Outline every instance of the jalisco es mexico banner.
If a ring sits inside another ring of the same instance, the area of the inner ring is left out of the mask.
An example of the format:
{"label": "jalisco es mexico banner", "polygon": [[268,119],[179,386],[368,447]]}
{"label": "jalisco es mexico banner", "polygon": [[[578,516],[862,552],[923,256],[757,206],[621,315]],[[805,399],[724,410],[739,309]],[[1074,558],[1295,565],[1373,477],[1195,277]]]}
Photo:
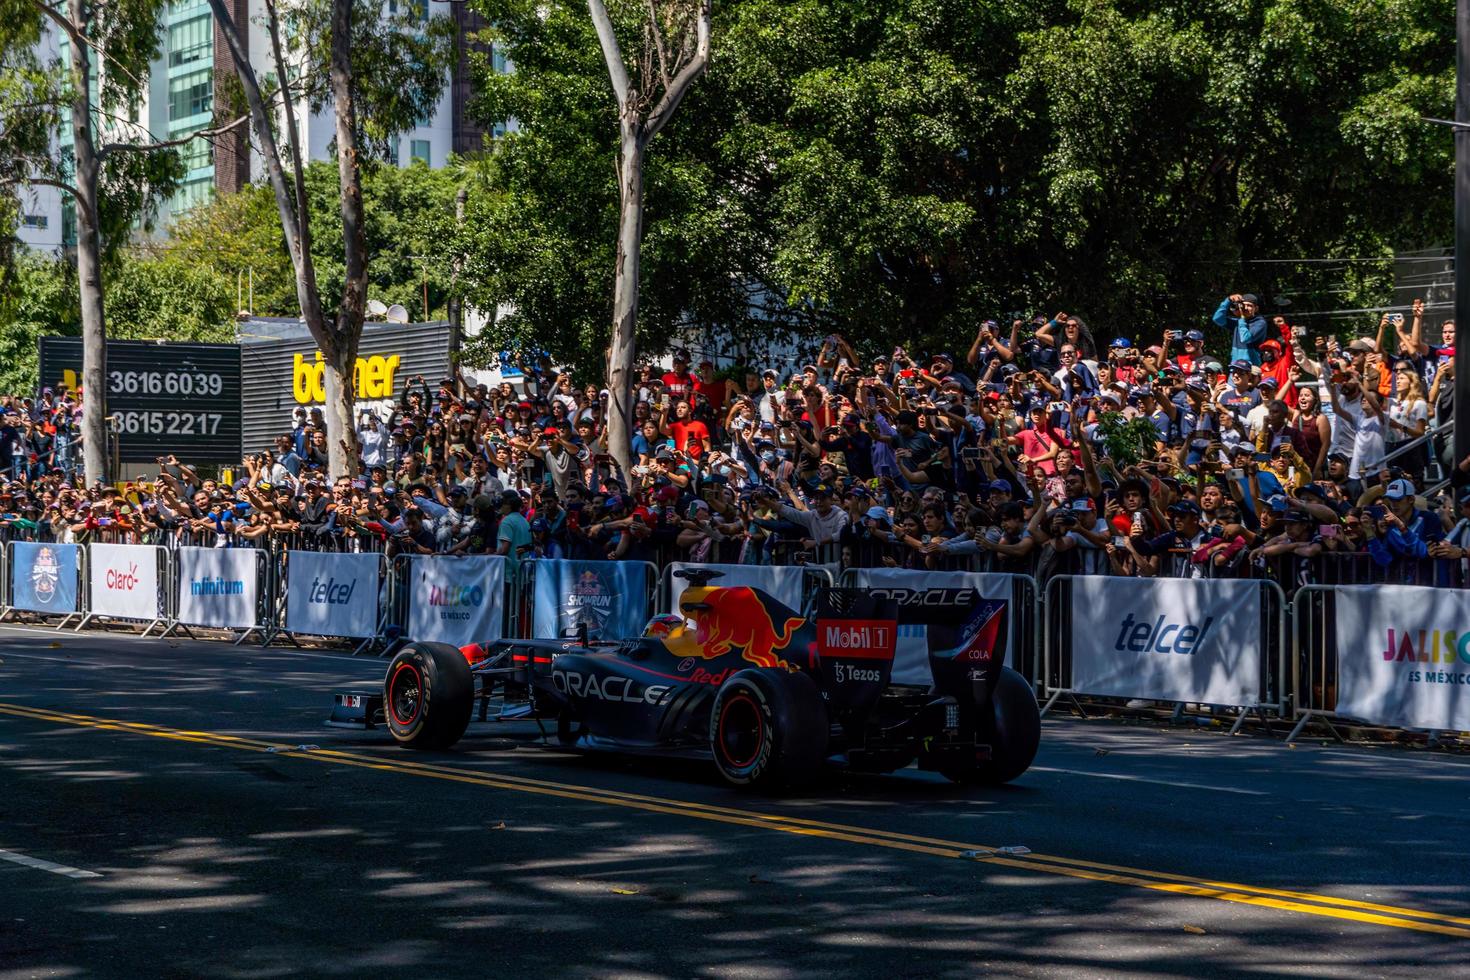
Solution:
{"label": "jalisco es mexico banner", "polygon": [[[856,587],[868,589],[975,589],[977,600],[1009,601],[1012,594],[1011,579],[1008,575],[951,571],[927,571],[881,568],[851,569],[843,578]],[[904,622],[904,614],[900,611],[897,632],[897,646],[892,671],[891,683],[925,685],[933,683],[929,657],[930,640],[929,626],[921,623]],[[1019,657],[1019,645],[1011,635],[1008,646]],[[1012,633],[1016,628],[1017,616],[1010,618]]]}
{"label": "jalisco es mexico banner", "polygon": [[70,614],[78,611],[78,546],[74,544],[61,544],[26,542],[13,542],[12,547],[11,590],[10,605],[17,609],[42,613]]}
{"label": "jalisco es mexico banner", "polygon": [[1247,705],[1259,702],[1261,643],[1261,604],[1259,584],[1249,581],[1080,577],[1071,579],[1071,620],[1068,626],[1072,647],[1072,691],[1097,695],[1221,705]]}
{"label": "jalisco es mexico banner", "polygon": [[[639,635],[648,619],[647,566],[636,562],[537,560],[534,564],[534,635],[542,639],[568,635],[585,623],[589,639],[613,640]],[[715,584],[725,584],[723,578]]]}
{"label": "jalisco es mexico banner", "polygon": [[177,569],[179,588],[177,618],[183,624],[225,628],[249,628],[257,625],[258,605],[257,550],[250,548],[214,548],[180,547],[177,553]]}
{"label": "jalisco es mexico banner", "polygon": [[149,545],[111,544],[94,543],[89,546],[89,613],[107,616],[151,621],[158,618],[163,610],[159,587],[159,548]]}
{"label": "jalisco es mexico banner", "polygon": [[416,556],[411,560],[407,586],[410,592],[408,634],[414,640],[443,642],[461,646],[500,639],[503,635],[505,558],[498,556]]}
{"label": "jalisco es mexico banner", "polygon": [[291,632],[327,636],[368,637],[376,635],[379,616],[380,555],[375,554],[324,553],[288,550],[286,629]]}
{"label": "jalisco es mexico banner", "polygon": [[1396,727],[1465,731],[1470,727],[1470,593],[1458,590],[1408,586],[1376,585],[1336,587],[1335,612],[1338,694],[1335,713],[1372,723]]}

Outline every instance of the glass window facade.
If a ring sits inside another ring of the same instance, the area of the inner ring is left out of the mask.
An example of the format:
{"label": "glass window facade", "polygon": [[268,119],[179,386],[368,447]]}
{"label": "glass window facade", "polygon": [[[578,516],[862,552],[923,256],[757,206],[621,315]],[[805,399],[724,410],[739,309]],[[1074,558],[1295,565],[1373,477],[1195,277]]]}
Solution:
{"label": "glass window facade", "polygon": [[195,17],[170,25],[168,43],[168,63],[171,68],[199,62],[212,62],[212,18],[207,15]]}
{"label": "glass window facade", "polygon": [[411,159],[432,166],[431,153],[431,142],[428,140],[411,140]]}
{"label": "glass window facade", "polygon": [[212,96],[213,70],[209,69],[191,72],[169,79],[169,119],[173,121],[206,114],[212,112]]}

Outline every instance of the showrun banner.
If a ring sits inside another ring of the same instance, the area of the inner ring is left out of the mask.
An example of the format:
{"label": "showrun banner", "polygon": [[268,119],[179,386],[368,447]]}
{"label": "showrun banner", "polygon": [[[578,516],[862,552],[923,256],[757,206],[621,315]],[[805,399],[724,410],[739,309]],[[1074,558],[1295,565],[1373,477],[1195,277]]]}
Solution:
{"label": "showrun banner", "polygon": [[216,548],[180,547],[177,553],[178,587],[177,619],[180,623],[210,627],[247,629],[257,625],[258,584],[257,571],[257,551],[252,548]]}
{"label": "showrun banner", "polygon": [[496,640],[503,636],[505,558],[498,556],[415,556],[411,562],[406,586],[409,590],[409,637],[415,640],[443,642],[459,646]]}
{"label": "showrun banner", "polygon": [[1338,672],[1336,714],[1392,727],[1463,731],[1470,730],[1470,593],[1453,589],[1387,585],[1336,587],[1334,599]]}
{"label": "showrun banner", "polygon": [[11,545],[13,558],[11,572],[11,606],[16,609],[41,613],[67,615],[78,611],[78,546],[74,544],[59,544],[16,541]]}
{"label": "showrun banner", "polygon": [[537,560],[534,564],[534,637],[552,638],[574,634],[580,625],[586,624],[588,639],[614,640],[639,635],[649,617],[647,566],[639,562],[552,560]]}

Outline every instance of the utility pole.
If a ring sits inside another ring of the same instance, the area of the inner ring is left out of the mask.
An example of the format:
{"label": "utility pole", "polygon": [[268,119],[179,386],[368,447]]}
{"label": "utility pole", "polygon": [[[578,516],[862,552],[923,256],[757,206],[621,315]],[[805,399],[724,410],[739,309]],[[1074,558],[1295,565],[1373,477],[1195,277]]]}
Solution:
{"label": "utility pole", "polygon": [[1454,310],[1455,330],[1453,434],[1452,482],[1457,488],[1470,482],[1470,474],[1463,471],[1459,465],[1470,453],[1470,358],[1464,355],[1470,348],[1470,0],[1457,0],[1456,97],[1454,122],[1455,158],[1455,293]]}

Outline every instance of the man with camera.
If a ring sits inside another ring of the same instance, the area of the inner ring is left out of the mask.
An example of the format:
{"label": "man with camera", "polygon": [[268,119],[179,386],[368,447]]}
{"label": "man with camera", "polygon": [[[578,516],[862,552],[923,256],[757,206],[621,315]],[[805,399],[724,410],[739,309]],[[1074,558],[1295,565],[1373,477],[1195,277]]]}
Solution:
{"label": "man with camera", "polygon": [[1224,298],[1211,319],[1216,325],[1231,331],[1231,361],[1243,360],[1254,366],[1261,364],[1260,345],[1267,337],[1268,327],[1266,319],[1261,314],[1257,297],[1251,293],[1242,294],[1236,293]]}

